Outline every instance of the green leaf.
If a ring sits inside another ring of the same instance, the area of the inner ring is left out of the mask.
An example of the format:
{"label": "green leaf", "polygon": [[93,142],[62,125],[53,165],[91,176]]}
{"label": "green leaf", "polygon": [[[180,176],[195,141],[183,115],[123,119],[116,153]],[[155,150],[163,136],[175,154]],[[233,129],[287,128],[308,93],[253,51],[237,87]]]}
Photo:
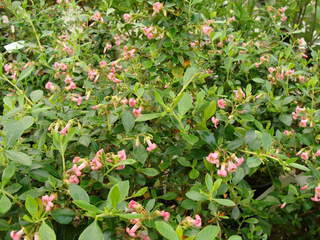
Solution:
{"label": "green leaf", "polygon": [[145,216],[143,214],[129,213],[127,214],[117,214],[117,216],[119,216],[121,218],[130,220],[131,219],[141,218]]}
{"label": "green leaf", "polygon": [[114,185],[110,190],[108,196],[108,201],[115,209],[120,201],[121,201],[120,196],[120,192],[119,187],[118,185]]}
{"label": "green leaf", "polygon": [[39,230],[39,236],[40,240],[56,240],[56,235],[52,228],[44,222],[43,222],[40,227]]}
{"label": "green leaf", "polygon": [[183,85],[185,86],[189,84],[194,78],[198,72],[199,71],[197,67],[193,65],[194,66],[189,67],[186,71],[183,77]]}
{"label": "green leaf", "polygon": [[130,185],[128,180],[124,181],[122,181],[117,183],[118,187],[119,185],[120,195],[120,201],[122,201],[128,196]]}
{"label": "green leaf", "polygon": [[148,153],[145,148],[142,144],[140,144],[137,146],[134,145],[133,149],[133,153],[135,160],[136,158],[138,162],[139,161],[142,165],[143,166],[148,157]]}
{"label": "green leaf", "polygon": [[160,112],[162,113],[157,113],[143,114],[139,117],[134,120],[137,122],[142,122],[158,118],[162,117],[166,115],[166,112]]}
{"label": "green leaf", "polygon": [[68,208],[59,208],[52,211],[51,210],[51,215],[55,221],[56,221],[61,224],[69,224],[73,219],[75,215],[74,211]]}
{"label": "green leaf", "polygon": [[229,237],[228,240],[242,240],[242,237],[237,235],[233,235]]}
{"label": "green leaf", "polygon": [[11,162],[4,170],[2,174],[2,188],[4,188],[10,180],[15,173],[15,168],[16,170],[15,164]]}
{"label": "green leaf", "polygon": [[199,141],[199,138],[197,136],[190,134],[181,133],[182,136],[184,140],[185,140],[191,145],[193,145]]}
{"label": "green leaf", "polygon": [[138,197],[143,195],[148,191],[148,187],[144,187],[140,189],[135,193],[133,195],[134,197]]}
{"label": "green leaf", "polygon": [[187,93],[185,93],[182,97],[180,101],[178,103],[178,111],[181,116],[185,115],[191,108],[192,106],[192,98],[191,94]]}
{"label": "green leaf", "polygon": [[163,221],[156,221],[155,223],[156,229],[165,239],[172,240],[179,240],[177,233],[174,230],[169,224]]}
{"label": "green leaf", "polygon": [[29,166],[31,166],[32,162],[32,158],[27,155],[27,154],[20,152],[19,152],[12,150],[6,150],[5,153],[8,158],[13,161],[22,165]]}
{"label": "green leaf", "polygon": [[143,168],[145,169],[140,169],[139,171],[144,174],[148,176],[153,177],[159,174],[160,173],[157,169],[151,168]]}
{"label": "green leaf", "polygon": [[12,205],[12,204],[10,200],[6,195],[2,195],[1,199],[0,200],[0,214],[4,214],[9,211]]}
{"label": "green leaf", "polygon": [[222,179],[220,178],[218,179],[214,182],[212,190],[209,192],[216,193],[221,185],[222,181]]}
{"label": "green leaf", "polygon": [[173,200],[177,198],[178,196],[178,194],[174,192],[168,192],[158,197],[160,199],[169,200]]}
{"label": "green leaf", "polygon": [[216,101],[211,101],[207,107],[205,109],[203,115],[203,122],[205,122],[215,114],[216,110]]}
{"label": "green leaf", "polygon": [[247,164],[249,168],[253,168],[257,167],[261,164],[261,160],[255,157],[250,157],[246,160],[246,164]]}
{"label": "green leaf", "polygon": [[104,240],[104,236],[101,230],[96,221],[95,221],[89,225],[81,234],[79,238],[79,240]]}
{"label": "green leaf", "polygon": [[121,116],[122,123],[126,132],[130,132],[133,128],[135,124],[135,119],[131,112],[127,111],[124,111]]}
{"label": "green leaf", "polygon": [[261,138],[262,143],[262,147],[266,150],[269,150],[272,144],[272,137],[269,133],[265,132],[263,132]]}
{"label": "green leaf", "polygon": [[290,163],[289,166],[293,167],[300,170],[308,172],[309,171],[311,170],[307,167],[303,165],[296,163]]}
{"label": "green leaf", "polygon": [[36,218],[38,215],[39,208],[38,201],[34,198],[30,196],[28,196],[26,197],[25,206],[30,215],[34,218]]}
{"label": "green leaf", "polygon": [[191,179],[195,179],[199,177],[200,173],[197,169],[193,168],[192,169],[189,173],[189,178]]}
{"label": "green leaf", "polygon": [[74,184],[70,184],[69,187],[70,194],[73,200],[82,200],[89,203],[90,201],[90,199],[87,193],[81,186]]}
{"label": "green leaf", "polygon": [[208,192],[209,191],[210,193],[213,187],[213,181],[211,176],[207,173],[205,177],[205,181]]}
{"label": "green leaf", "polygon": [[196,191],[190,190],[192,191],[187,192],[186,195],[189,199],[196,201],[201,201],[208,200],[207,197],[206,197],[200,193]]}
{"label": "green leaf", "polygon": [[196,236],[195,240],[214,240],[217,236],[220,230],[221,229],[217,226],[209,225],[211,226],[207,226],[200,231]]}
{"label": "green leaf", "polygon": [[33,102],[37,102],[43,98],[43,91],[41,90],[36,90],[32,92],[31,91],[30,97]]}
{"label": "green leaf", "polygon": [[232,201],[228,199],[212,199],[219,204],[224,206],[231,207],[235,206],[235,203]]}
{"label": "green leaf", "polygon": [[81,200],[75,200],[73,201],[75,205],[76,205],[80,208],[89,212],[91,212],[95,214],[101,213],[104,212],[100,210],[100,209],[93,205],[85,201]]}
{"label": "green leaf", "polygon": [[279,119],[281,122],[288,126],[291,126],[292,122],[292,116],[289,114],[280,114]]}
{"label": "green leaf", "polygon": [[19,82],[31,75],[32,71],[33,73],[34,67],[35,66],[29,66],[29,67],[23,70],[20,75],[17,81],[18,82]]}
{"label": "green leaf", "polygon": [[6,138],[6,142],[8,146],[9,147],[13,146],[21,136],[25,130],[26,130],[33,125],[34,121],[34,119],[30,116],[25,116],[25,117],[19,120],[9,120],[5,121],[2,123],[4,127],[3,130],[5,134]]}

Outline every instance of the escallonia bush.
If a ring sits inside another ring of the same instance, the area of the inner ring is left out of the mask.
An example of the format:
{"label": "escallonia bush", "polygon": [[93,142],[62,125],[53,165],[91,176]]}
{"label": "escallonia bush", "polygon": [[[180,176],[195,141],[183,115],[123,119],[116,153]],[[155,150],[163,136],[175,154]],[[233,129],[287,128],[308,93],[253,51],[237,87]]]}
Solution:
{"label": "escallonia bush", "polygon": [[170,0],[161,2],[140,0],[112,1],[107,0],[91,1],[59,0],[55,1],[33,0],[10,1],[5,0],[0,3],[1,22],[0,27],[1,130],[0,147],[1,183],[0,194],[0,239],[48,240],[165,239],[171,240],[314,239],[320,236],[319,224],[320,196],[320,157],[319,66],[317,1],[274,1]]}

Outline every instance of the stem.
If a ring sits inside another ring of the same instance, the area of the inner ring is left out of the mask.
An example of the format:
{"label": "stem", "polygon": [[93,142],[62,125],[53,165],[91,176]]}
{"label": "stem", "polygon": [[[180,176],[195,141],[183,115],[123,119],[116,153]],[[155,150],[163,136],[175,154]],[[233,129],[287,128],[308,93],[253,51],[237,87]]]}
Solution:
{"label": "stem", "polygon": [[62,163],[62,169],[63,173],[62,171],[62,177],[64,181],[65,178],[66,171],[66,167],[65,160],[64,153],[65,152],[61,153]]}
{"label": "stem", "polygon": [[311,38],[310,43],[314,42],[313,41],[313,37],[315,29],[315,25],[317,20],[317,10],[318,0],[315,0],[315,8],[314,17],[312,29],[311,34]]}
{"label": "stem", "polygon": [[24,93],[18,86],[8,79],[5,75],[1,74],[1,78],[7,82],[12,86],[22,95],[23,95],[27,102],[31,105],[33,105],[33,103]]}

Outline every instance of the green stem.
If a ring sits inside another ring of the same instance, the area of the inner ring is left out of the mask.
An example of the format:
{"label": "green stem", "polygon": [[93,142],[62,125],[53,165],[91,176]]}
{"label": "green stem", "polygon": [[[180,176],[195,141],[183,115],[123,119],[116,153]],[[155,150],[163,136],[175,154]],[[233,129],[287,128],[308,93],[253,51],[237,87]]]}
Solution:
{"label": "green stem", "polygon": [[33,103],[25,94],[18,86],[8,79],[5,75],[1,74],[1,78],[7,82],[12,86],[22,95],[23,95],[27,102],[31,105],[33,105]]}

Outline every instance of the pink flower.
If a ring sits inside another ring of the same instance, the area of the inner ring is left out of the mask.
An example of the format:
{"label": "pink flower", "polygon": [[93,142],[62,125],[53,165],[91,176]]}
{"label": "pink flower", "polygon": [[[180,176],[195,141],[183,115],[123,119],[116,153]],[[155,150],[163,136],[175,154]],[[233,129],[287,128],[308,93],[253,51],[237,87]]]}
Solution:
{"label": "pink flower", "polygon": [[88,76],[89,80],[94,80],[96,77],[98,73],[97,72],[95,69],[90,69],[88,72]]}
{"label": "pink flower", "polygon": [[295,111],[297,114],[301,112],[304,112],[305,110],[305,108],[300,108],[302,107],[297,106],[295,110]]}
{"label": "pink flower", "polygon": [[309,158],[309,153],[307,152],[302,152],[300,155],[301,159],[306,160],[310,159]]}
{"label": "pink flower", "polygon": [[241,88],[237,90],[235,90],[233,91],[235,95],[236,100],[240,100],[244,98],[245,98],[245,94]]}
{"label": "pink flower", "polygon": [[299,126],[302,127],[307,127],[307,125],[308,119],[301,119],[299,123]]}
{"label": "pink flower", "polygon": [[320,155],[320,149],[318,149],[315,154],[316,157],[319,157]]}
{"label": "pink flower", "polygon": [[100,61],[99,64],[100,68],[103,68],[107,66],[107,62],[103,60],[104,61]]}
{"label": "pink flower", "polygon": [[291,116],[292,114],[292,119],[294,120],[298,119],[298,114],[296,112],[292,112]]}
{"label": "pink flower", "polygon": [[154,34],[153,33],[149,33],[146,35],[148,39],[153,39],[154,38]]}
{"label": "pink flower", "polygon": [[200,228],[202,224],[202,221],[200,216],[199,215],[195,215],[195,219],[193,223],[193,224],[195,227],[199,227]]}
{"label": "pink flower", "polygon": [[138,236],[141,240],[151,240],[149,236],[148,237],[148,233],[144,232],[140,232]]}
{"label": "pink flower", "polygon": [[55,89],[55,88],[52,82],[51,83],[50,81],[46,83],[45,87],[47,90],[51,90],[51,91]]}
{"label": "pink flower", "polygon": [[69,86],[68,86],[64,88],[68,91],[71,90],[76,89],[76,84],[72,81]]}
{"label": "pink flower", "polygon": [[128,100],[129,99],[125,98],[120,101],[122,103],[120,104],[127,105],[128,104]]}
{"label": "pink flower", "polygon": [[13,240],[21,240],[22,237],[24,233],[23,229],[19,230],[18,232],[14,231],[12,231],[10,232],[10,236],[12,239]]}
{"label": "pink flower", "polygon": [[146,141],[148,145],[147,149],[146,150],[150,152],[156,149],[157,147],[158,146],[154,143],[152,143],[148,138]]}
{"label": "pink flower", "polygon": [[315,193],[314,197],[311,198],[311,200],[316,202],[320,202],[320,186],[317,186],[315,189]]}
{"label": "pink flower", "polygon": [[268,70],[271,74],[272,73],[276,70],[274,67],[269,67]]}
{"label": "pink flower", "polygon": [[69,84],[74,81],[73,80],[69,75],[67,75],[64,81],[66,84]]}
{"label": "pink flower", "polygon": [[153,5],[153,12],[154,10],[153,15],[155,15],[157,13],[159,13],[163,7],[163,3],[157,2],[156,1]]}
{"label": "pink flower", "polygon": [[225,101],[223,100],[225,99],[219,99],[217,103],[219,108],[224,109],[225,109],[226,105]]}
{"label": "pink flower", "polygon": [[285,22],[287,19],[288,18],[284,15],[282,15],[281,20],[283,22]]}
{"label": "pink flower", "polygon": [[81,176],[82,175],[81,171],[76,164],[74,164],[71,170],[76,176]]}
{"label": "pink flower", "polygon": [[281,7],[280,9],[279,7],[279,12],[282,13],[284,13],[286,11],[287,7]]}
{"label": "pink flower", "polygon": [[302,191],[307,189],[308,187],[308,185],[303,185],[305,186],[300,187],[301,192]]}
{"label": "pink flower", "polygon": [[287,203],[282,203],[280,206],[281,209],[285,207]]}
{"label": "pink flower", "polygon": [[99,158],[96,157],[92,159],[90,163],[91,169],[95,171],[100,170],[103,166],[99,159]]}
{"label": "pink flower", "polygon": [[153,32],[153,27],[152,26],[150,27],[144,27],[143,30],[144,34],[146,35],[148,39],[152,39],[154,37]]}
{"label": "pink flower", "polygon": [[300,83],[304,83],[305,81],[305,77],[301,75],[297,77],[299,78],[298,79]]}
{"label": "pink flower", "polygon": [[4,67],[4,69],[7,74],[11,72],[12,68],[12,65],[10,64],[5,64]]}
{"label": "pink flower", "polygon": [[79,184],[79,182],[80,182],[78,177],[75,175],[71,175],[68,180],[69,183],[75,184]]}
{"label": "pink flower", "polygon": [[137,102],[134,98],[130,98],[129,101],[129,105],[130,107],[134,107],[135,106]]}
{"label": "pink flower", "polygon": [[212,117],[211,120],[214,125],[215,128],[217,128],[219,123],[219,119],[218,119],[214,117]]}
{"label": "pink flower", "polygon": [[132,210],[135,210],[142,207],[141,204],[140,204],[133,200],[131,200],[128,205],[128,208]]}
{"label": "pink flower", "polygon": [[100,107],[99,105],[95,105],[91,107],[91,109],[96,110]]}
{"label": "pink flower", "polygon": [[290,69],[292,70],[287,70],[285,73],[286,76],[290,76],[290,75],[294,74],[295,70]]}
{"label": "pink flower", "polygon": [[79,157],[74,157],[72,161],[73,163],[77,163],[82,159]]}
{"label": "pink flower", "polygon": [[40,240],[40,238],[38,234],[39,233],[35,233],[34,238],[33,240]]}
{"label": "pink flower", "polygon": [[227,20],[229,21],[227,22],[231,23],[235,21],[236,21],[236,20],[235,16],[233,16]]}
{"label": "pink flower", "polygon": [[137,119],[140,115],[141,116],[142,107],[137,108],[139,109],[133,109],[132,112],[133,114]]}
{"label": "pink flower", "polygon": [[108,43],[107,42],[104,48],[104,52],[103,50],[104,53],[108,50],[112,49],[112,44]]}
{"label": "pink flower", "polygon": [[284,135],[289,136],[291,133],[292,132],[288,130],[284,130],[283,133]]}
{"label": "pink flower", "polygon": [[125,150],[122,150],[117,153],[117,154],[121,161],[127,160],[126,159],[126,154]]}
{"label": "pink flower", "polygon": [[9,23],[9,19],[5,14],[3,17],[2,15],[2,20],[4,24],[8,24]]}
{"label": "pink flower", "polygon": [[239,157],[235,157],[235,159],[234,159],[236,162],[236,166],[238,167],[242,165],[245,160],[243,157],[237,158]]}
{"label": "pink flower", "polygon": [[126,231],[128,234],[130,236],[134,238],[136,237],[136,233],[135,232],[140,228],[141,224],[140,222],[137,222],[131,229],[127,227],[126,230]]}
{"label": "pink flower", "polygon": [[237,165],[232,162],[233,161],[228,161],[227,166],[228,166],[227,171],[230,172],[235,172],[237,169]]}
{"label": "pink flower", "polygon": [[58,133],[64,136],[65,135],[66,135],[71,126],[71,124],[70,123],[66,123],[68,124],[64,127],[66,128],[64,128]]}
{"label": "pink flower", "polygon": [[170,217],[170,213],[165,211],[160,211],[159,215],[163,217],[164,221],[168,221]]}
{"label": "pink flower", "polygon": [[222,164],[221,167],[217,172],[218,175],[222,177],[226,177],[227,176],[227,172],[225,168],[225,164]]}
{"label": "pink flower", "polygon": [[103,19],[100,12],[95,12],[93,16],[92,15],[91,20],[96,21],[103,21]]}
{"label": "pink flower", "polygon": [[209,36],[213,29],[211,29],[213,28],[207,25],[203,25],[202,27],[202,31],[204,34]]}
{"label": "pink flower", "polygon": [[131,19],[131,15],[127,13],[125,13],[124,15],[123,13],[123,18],[125,22],[127,22]]}
{"label": "pink flower", "polygon": [[51,210],[54,206],[55,205],[51,202],[56,199],[56,195],[55,194],[51,194],[49,197],[48,195],[42,196],[42,203],[45,207],[45,209],[47,212]]}
{"label": "pink flower", "polygon": [[219,158],[219,153],[217,152],[213,152],[215,153],[209,153],[209,154],[206,158],[207,161],[211,163],[216,165],[218,167],[220,162],[219,161],[218,156]]}

